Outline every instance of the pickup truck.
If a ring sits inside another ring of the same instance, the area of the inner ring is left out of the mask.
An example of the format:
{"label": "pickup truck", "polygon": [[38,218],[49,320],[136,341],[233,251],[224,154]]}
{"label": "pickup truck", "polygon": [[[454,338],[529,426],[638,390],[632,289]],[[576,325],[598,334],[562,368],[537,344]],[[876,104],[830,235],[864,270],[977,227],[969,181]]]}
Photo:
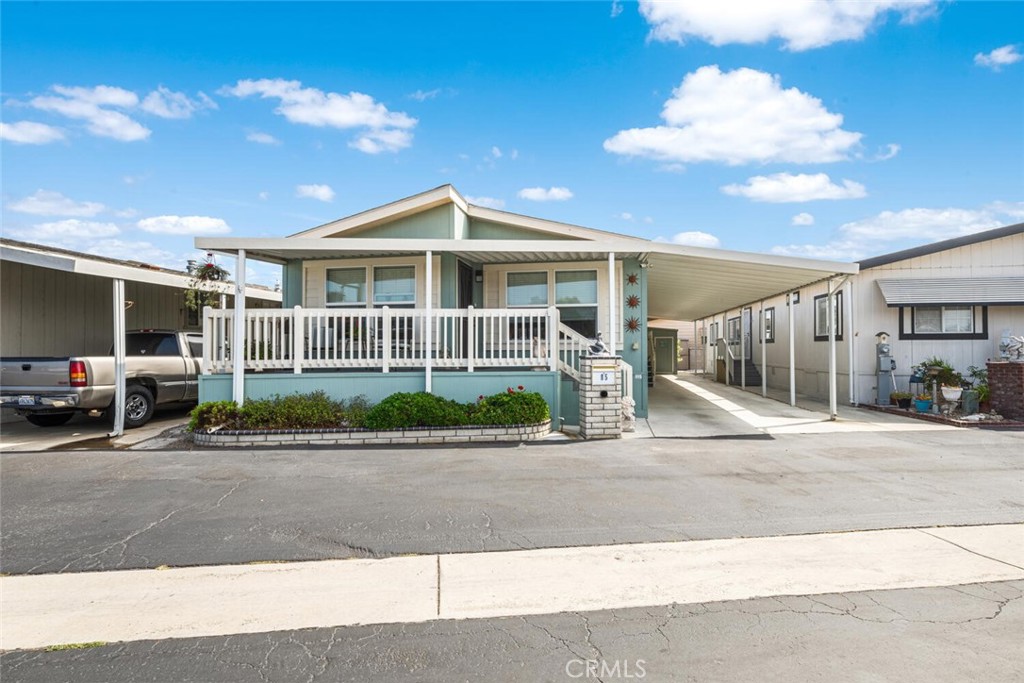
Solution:
{"label": "pickup truck", "polygon": [[[15,410],[33,424],[42,427],[63,425],[77,412],[102,412],[112,421],[115,390],[115,365],[112,351],[110,356],[75,356],[64,358],[0,358],[0,407]],[[128,429],[143,426],[152,416],[156,405],[197,401],[202,352],[202,334],[160,330],[140,330],[126,333],[126,380],[124,425]]]}

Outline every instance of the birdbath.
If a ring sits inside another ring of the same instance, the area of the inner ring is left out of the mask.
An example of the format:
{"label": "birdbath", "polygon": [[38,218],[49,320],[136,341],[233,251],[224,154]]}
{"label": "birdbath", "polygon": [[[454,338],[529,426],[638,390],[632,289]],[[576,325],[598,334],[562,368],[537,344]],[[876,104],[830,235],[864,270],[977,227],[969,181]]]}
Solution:
{"label": "birdbath", "polygon": [[939,411],[938,392],[938,382],[937,377],[942,371],[942,367],[938,366],[928,366],[926,369],[926,375],[932,379],[932,403],[931,412],[937,415]]}

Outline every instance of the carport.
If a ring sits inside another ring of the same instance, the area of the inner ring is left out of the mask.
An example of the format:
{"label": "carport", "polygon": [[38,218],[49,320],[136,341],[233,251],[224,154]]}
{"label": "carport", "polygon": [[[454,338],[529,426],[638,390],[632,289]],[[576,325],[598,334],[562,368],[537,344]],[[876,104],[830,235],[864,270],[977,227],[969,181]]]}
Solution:
{"label": "carport", "polygon": [[[835,294],[850,275],[858,272],[858,264],[655,243],[645,260],[648,286],[648,317],[681,320],[699,320],[721,311],[782,295],[791,298],[794,292],[813,283],[828,282],[829,378],[830,416],[834,420],[837,414],[836,383],[836,349],[835,326],[832,320]],[[728,345],[723,343],[722,330],[718,330],[714,338],[700,339],[706,348],[713,344],[716,361],[723,360],[730,366]],[[794,336],[791,329],[789,336],[789,368],[791,405],[795,405],[795,357]],[[740,359],[745,357],[747,341],[745,335],[740,334]],[[762,373],[762,396],[767,396],[767,377]],[[763,334],[763,326],[759,326],[758,334]],[[740,370],[745,374],[745,363]],[[751,334],[755,333],[751,321]],[[789,316],[791,327],[794,318]]]}

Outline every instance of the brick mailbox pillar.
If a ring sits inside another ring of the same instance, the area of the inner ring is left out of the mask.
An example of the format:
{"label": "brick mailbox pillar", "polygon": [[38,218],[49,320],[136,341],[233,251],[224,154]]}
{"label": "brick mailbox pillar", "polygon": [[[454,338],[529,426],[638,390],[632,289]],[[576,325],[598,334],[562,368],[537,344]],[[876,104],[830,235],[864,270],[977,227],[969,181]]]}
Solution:
{"label": "brick mailbox pillar", "polygon": [[988,379],[992,409],[1000,415],[1009,420],[1024,420],[1024,363],[1016,362],[987,362]]}
{"label": "brick mailbox pillar", "polygon": [[585,439],[604,439],[621,438],[622,400],[622,388],[621,357],[603,356],[580,358],[581,377],[579,390],[580,402],[580,435]]}

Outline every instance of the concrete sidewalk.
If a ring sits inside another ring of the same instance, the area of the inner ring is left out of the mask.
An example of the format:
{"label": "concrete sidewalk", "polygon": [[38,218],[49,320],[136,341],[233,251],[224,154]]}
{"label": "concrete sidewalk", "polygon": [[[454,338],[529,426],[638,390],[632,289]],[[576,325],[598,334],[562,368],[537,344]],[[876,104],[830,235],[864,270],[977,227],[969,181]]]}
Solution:
{"label": "concrete sidewalk", "polygon": [[420,556],[383,559],[244,565],[7,577],[0,578],[0,650],[24,649],[71,643],[125,641],[268,632],[301,628],[546,614],[676,604],[704,603],[767,596],[812,595],[839,592],[942,586],[1024,579],[1024,524],[891,530],[757,538]]}

